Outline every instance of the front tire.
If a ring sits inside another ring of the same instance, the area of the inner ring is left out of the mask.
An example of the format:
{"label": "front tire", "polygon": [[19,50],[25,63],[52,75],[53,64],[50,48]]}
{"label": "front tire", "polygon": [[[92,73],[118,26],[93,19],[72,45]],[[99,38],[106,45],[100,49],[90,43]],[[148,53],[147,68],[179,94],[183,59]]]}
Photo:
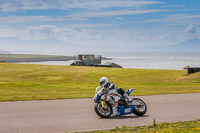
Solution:
{"label": "front tire", "polygon": [[134,98],[132,99],[134,106],[134,108],[133,113],[138,116],[143,116],[147,111],[147,107],[144,101],[138,98]]}
{"label": "front tire", "polygon": [[97,102],[99,103],[96,103],[94,107],[96,114],[102,118],[109,118],[111,116],[112,112],[111,105],[110,107],[106,101],[106,105],[105,103],[104,108],[102,108],[102,106],[101,102]]}

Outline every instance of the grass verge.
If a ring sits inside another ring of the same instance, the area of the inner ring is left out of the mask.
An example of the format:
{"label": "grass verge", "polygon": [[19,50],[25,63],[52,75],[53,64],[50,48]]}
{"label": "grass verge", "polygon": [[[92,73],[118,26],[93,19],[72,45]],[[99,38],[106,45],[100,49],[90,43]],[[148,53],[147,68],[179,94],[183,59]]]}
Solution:
{"label": "grass verge", "polygon": [[120,87],[126,89],[132,88],[136,88],[134,95],[156,95],[167,94],[190,93],[200,93],[200,73],[192,74],[188,76],[185,70],[162,70],[140,69],[131,69],[109,68],[83,67],[60,66],[42,65],[23,64],[5,63],[0,63],[0,101],[12,101],[35,100],[58,99],[85,98],[90,98],[94,96],[94,92],[95,88],[99,85],[99,77],[105,76],[109,78],[109,80],[115,83],[117,87]]}
{"label": "grass verge", "polygon": [[121,128],[115,127],[117,128],[110,130],[100,131],[88,132],[91,133],[136,133],[140,132],[145,133],[196,133],[200,132],[200,120],[196,120],[194,121],[178,122],[172,123],[174,122],[168,123],[163,123],[159,124],[153,123],[153,124],[148,126],[134,127],[128,127],[124,126]]}

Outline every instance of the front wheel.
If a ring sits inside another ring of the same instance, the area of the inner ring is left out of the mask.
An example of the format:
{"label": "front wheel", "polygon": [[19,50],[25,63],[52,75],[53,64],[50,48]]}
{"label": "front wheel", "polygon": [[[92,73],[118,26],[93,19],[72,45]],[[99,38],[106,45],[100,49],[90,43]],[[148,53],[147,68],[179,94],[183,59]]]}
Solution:
{"label": "front wheel", "polygon": [[107,103],[103,105],[105,106],[103,108],[101,102],[97,102],[99,103],[96,103],[94,107],[96,114],[102,118],[109,118],[110,117],[112,113],[112,109],[111,108]]}
{"label": "front wheel", "polygon": [[147,107],[145,103],[145,102],[138,98],[134,98],[132,99],[135,109],[134,107],[133,113],[138,116],[143,116],[147,111]]}

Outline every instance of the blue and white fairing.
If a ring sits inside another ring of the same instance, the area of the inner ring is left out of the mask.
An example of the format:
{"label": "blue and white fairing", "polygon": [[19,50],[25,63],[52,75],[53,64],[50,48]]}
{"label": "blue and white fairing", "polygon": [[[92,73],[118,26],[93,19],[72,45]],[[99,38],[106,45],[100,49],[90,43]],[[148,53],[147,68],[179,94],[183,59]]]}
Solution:
{"label": "blue and white fairing", "polygon": [[97,94],[94,96],[94,100],[95,102],[99,100],[100,96],[101,95]]}
{"label": "blue and white fairing", "polygon": [[132,93],[131,92],[135,90],[133,87],[132,89],[128,89],[126,92],[126,93],[128,96]]}
{"label": "blue and white fairing", "polygon": [[103,92],[103,87],[102,89],[99,85],[96,89],[95,93],[96,93],[94,97],[94,100],[95,102],[100,100],[100,96],[101,96]]}
{"label": "blue and white fairing", "polygon": [[113,108],[113,116],[123,115],[128,114],[129,114],[133,113],[134,107],[135,106],[131,106],[127,108],[123,107],[125,106],[119,106],[119,105]]}

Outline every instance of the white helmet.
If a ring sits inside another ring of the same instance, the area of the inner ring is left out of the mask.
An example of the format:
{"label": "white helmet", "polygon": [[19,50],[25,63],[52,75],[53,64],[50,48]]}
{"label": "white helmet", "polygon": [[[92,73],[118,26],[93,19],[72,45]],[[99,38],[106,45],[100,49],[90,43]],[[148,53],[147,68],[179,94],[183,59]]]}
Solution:
{"label": "white helmet", "polygon": [[100,83],[101,87],[105,87],[105,86],[108,82],[108,78],[107,77],[103,77],[100,79]]}

